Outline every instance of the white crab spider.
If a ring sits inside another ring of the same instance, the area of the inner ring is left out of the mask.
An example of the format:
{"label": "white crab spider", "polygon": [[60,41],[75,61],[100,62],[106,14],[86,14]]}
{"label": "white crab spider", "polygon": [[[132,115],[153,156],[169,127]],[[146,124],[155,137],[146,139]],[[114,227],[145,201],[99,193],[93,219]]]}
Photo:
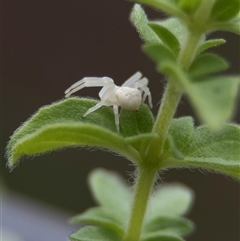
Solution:
{"label": "white crab spider", "polygon": [[65,98],[69,97],[72,94],[81,89],[85,87],[104,87],[100,90],[99,95],[101,101],[97,104],[91,108],[83,115],[84,117],[93,112],[102,106],[113,106],[113,109],[115,118],[115,122],[118,133],[119,131],[119,113],[118,108],[119,106],[124,109],[134,111],[138,110],[142,102],[148,97],[148,102],[151,109],[152,107],[152,101],[151,94],[148,87],[147,88],[148,83],[148,79],[144,77],[142,79],[142,75],[140,72],[136,72],[135,74],[128,79],[120,86],[115,85],[113,79],[106,77],[86,77],[80,80],[74,84],[65,91]]}

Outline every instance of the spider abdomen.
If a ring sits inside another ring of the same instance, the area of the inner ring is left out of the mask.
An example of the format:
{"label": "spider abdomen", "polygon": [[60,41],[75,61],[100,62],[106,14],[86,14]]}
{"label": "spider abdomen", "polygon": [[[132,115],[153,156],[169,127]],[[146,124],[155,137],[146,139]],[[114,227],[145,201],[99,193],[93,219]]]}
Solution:
{"label": "spider abdomen", "polygon": [[115,93],[119,104],[123,109],[134,111],[138,110],[141,104],[142,100],[141,92],[138,89],[129,87],[119,87],[116,91]]}

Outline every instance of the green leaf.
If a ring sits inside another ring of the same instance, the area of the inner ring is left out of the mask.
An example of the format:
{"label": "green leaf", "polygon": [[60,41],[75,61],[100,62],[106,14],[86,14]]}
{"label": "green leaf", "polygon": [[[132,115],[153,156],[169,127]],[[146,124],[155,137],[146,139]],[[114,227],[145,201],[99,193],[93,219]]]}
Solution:
{"label": "green leaf", "polygon": [[142,104],[139,109],[139,110],[135,112],[122,109],[121,111],[120,120],[120,131],[122,135],[127,137],[136,136],[143,133],[150,133],[152,129],[154,122],[154,118],[152,113],[148,106],[144,104]]}
{"label": "green leaf", "polygon": [[170,158],[168,157],[173,157],[179,159],[183,159],[183,156],[175,146],[175,144],[171,136],[169,134],[166,139],[163,147],[163,151],[161,155],[159,157],[159,161],[160,159],[163,160]]}
{"label": "green leaf", "polygon": [[185,21],[189,20],[188,19],[188,16],[179,8],[175,1],[171,0],[129,0],[132,1],[137,2],[143,4],[145,4],[151,7],[152,7],[157,10],[160,10],[170,15],[171,16],[175,16]]}
{"label": "green leaf", "polygon": [[221,77],[216,77],[212,78],[204,79],[198,82],[191,84],[187,90],[188,95],[191,101],[195,107],[200,118],[204,123],[207,123],[212,130],[219,130],[222,126],[223,123],[228,121],[232,116],[234,109],[234,104],[236,99],[239,82],[237,77],[227,76],[223,76]]}
{"label": "green leaf", "polygon": [[146,217],[146,222],[150,222],[149,221],[157,218],[160,216],[178,216],[183,215],[187,213],[191,207],[193,200],[194,196],[193,191],[189,188],[181,184],[175,183],[171,184],[167,184],[161,185],[154,191],[152,196],[150,200],[150,204],[147,216]]}
{"label": "green leaf", "polygon": [[217,20],[221,21],[225,21],[230,19],[234,17],[238,14],[240,9],[240,5],[239,0],[228,0],[230,1],[222,0],[217,0],[214,5],[211,12],[211,17]]}
{"label": "green leaf", "polygon": [[101,127],[89,124],[77,123],[72,123],[70,122],[66,124],[55,124],[45,125],[34,132],[34,133],[26,135],[24,138],[18,139],[15,145],[8,149],[8,164],[10,168],[14,167],[22,156],[33,156],[33,155],[46,153],[46,152],[63,148],[67,147],[86,146],[95,146],[101,148],[106,148],[116,152],[123,153],[126,146],[124,139],[109,131]]}
{"label": "green leaf", "polygon": [[195,109],[200,119],[205,123],[209,125],[212,130],[219,130],[224,122],[227,122],[232,116],[234,109],[234,105],[237,94],[238,87],[239,83],[239,78],[233,76],[211,77],[192,82],[184,72],[176,64],[172,63],[164,63],[159,69],[164,73],[172,77],[172,79],[177,84],[181,86],[183,92],[185,92],[189,98],[191,103]]}
{"label": "green leaf", "polygon": [[161,241],[159,240],[164,241],[183,241],[185,240],[181,238],[181,237],[173,235],[167,234],[153,234],[141,239],[140,241]]}
{"label": "green leaf", "polygon": [[169,157],[174,156],[174,158],[179,159],[183,159],[184,157],[181,152],[190,141],[194,130],[194,126],[193,119],[192,117],[181,117],[183,118],[173,119],[172,121],[169,129],[168,136],[165,142],[163,152],[160,158],[163,160]]}
{"label": "green leaf", "polygon": [[194,228],[194,224],[189,220],[185,218],[180,217],[168,216],[160,216],[154,219],[153,219],[147,223],[144,227],[144,232],[147,237],[147,235],[166,234],[178,236],[185,236],[190,233],[191,233]]}
{"label": "green leaf", "polygon": [[[113,112],[111,108],[107,107],[103,107],[85,117],[82,115],[91,107],[97,103],[97,100],[74,98],[69,98],[64,100],[42,108],[19,128],[18,128],[9,141],[7,149],[8,163],[9,167],[14,167],[22,156],[27,155],[32,155],[41,154],[49,151],[67,147],[86,146],[95,146],[101,148],[106,148],[126,156],[129,160],[136,161],[142,161],[136,150],[130,146],[122,136],[117,134],[116,129]],[[129,129],[131,118],[137,116],[137,121],[144,122],[141,118],[151,119],[153,117],[147,115],[151,113],[145,107],[141,107],[137,114],[132,112],[129,115],[129,119],[126,125]],[[141,129],[133,126],[131,127],[135,130],[137,130],[136,135],[142,131],[147,131],[150,127],[143,126]],[[121,128],[126,129],[124,123],[121,123]],[[136,124],[136,118],[133,119],[132,125]],[[128,135],[127,130],[123,134]],[[132,130],[129,134],[134,135]],[[142,111],[145,113],[140,113]]]}
{"label": "green leaf", "polygon": [[153,140],[158,138],[158,135],[155,133],[149,133],[145,134],[139,134],[141,135],[126,138],[126,141],[139,152],[141,156],[144,156],[147,148],[148,148],[148,146],[151,142]]}
{"label": "green leaf", "polygon": [[174,148],[177,148],[178,151],[182,152],[187,145],[188,145],[191,140],[193,133],[194,129],[194,125],[193,118],[191,117],[181,117],[183,118],[173,119],[172,121],[169,130],[169,135],[173,137],[174,144]]}
{"label": "green leaf", "polygon": [[240,15],[239,13],[236,17],[228,21],[224,22],[213,22],[209,27],[209,31],[217,31],[221,30],[223,31],[227,31],[240,35]]}
{"label": "green leaf", "polygon": [[192,64],[189,69],[189,73],[192,79],[196,79],[200,77],[204,77],[204,76],[219,72],[227,69],[228,67],[228,63],[222,58],[215,54],[209,53],[204,53],[206,54],[202,54],[197,57]]}
{"label": "green leaf", "polygon": [[236,161],[240,160],[240,154],[239,150],[240,146],[240,130],[239,126],[230,124],[225,124],[223,129],[216,133],[213,133],[205,126],[200,127],[195,130],[191,140],[190,145],[188,145],[184,151],[184,155],[187,156],[207,158],[211,157],[212,158],[216,158],[220,157],[223,159],[231,161]]}
{"label": "green leaf", "polygon": [[118,209],[114,210],[100,207],[94,207],[96,208],[91,208],[87,210],[83,213],[75,216],[70,219],[70,222],[73,223],[87,224],[105,227],[109,229],[113,230],[121,236],[123,236],[124,232],[124,220],[119,220],[119,214],[117,210]]}
{"label": "green leaf", "polygon": [[[174,18],[169,18],[165,20],[159,21],[153,21],[149,22],[147,17],[146,14],[143,9],[139,4],[135,4],[132,10],[130,17],[131,22],[132,22],[140,36],[142,40],[146,43],[160,43],[164,42],[174,53],[178,53],[180,46],[179,48],[179,43],[181,43],[184,41],[186,33],[186,29],[185,27],[178,19]],[[154,29],[152,29],[149,25],[153,24],[154,25],[159,26],[161,33],[155,33]],[[169,41],[169,37],[170,39],[171,37],[170,42]]]}
{"label": "green leaf", "polygon": [[103,207],[113,210],[117,210],[119,214],[122,218],[124,220],[127,216],[130,209],[131,197],[130,189],[129,188],[120,176],[115,173],[102,169],[96,169],[90,174],[89,178],[89,182],[93,195],[98,203]]}
{"label": "green leaf", "polygon": [[189,14],[193,14],[196,10],[201,2],[201,0],[190,0],[192,1],[186,0],[179,0],[178,3],[179,7],[187,13]]}
{"label": "green leaf", "polygon": [[16,144],[17,140],[22,138],[29,134],[31,134],[38,130],[39,126],[48,125],[53,123],[78,122],[101,125],[103,127],[107,127],[112,131],[116,132],[116,128],[114,126],[114,117],[109,108],[103,107],[97,111],[91,114],[84,118],[83,115],[87,110],[97,103],[97,101],[92,99],[76,98],[69,98],[59,102],[53,103],[53,104],[41,107],[37,112],[18,129],[16,131],[10,140],[9,147],[11,147]]}
{"label": "green leaf", "polygon": [[178,41],[180,45],[184,44],[185,39],[187,32],[187,30],[185,26],[179,19],[171,17],[171,18],[166,19],[159,21],[152,21],[148,23],[151,23],[156,24],[161,26],[169,31],[175,36]]}
{"label": "green leaf", "polygon": [[227,42],[225,40],[220,38],[221,39],[211,39],[206,41],[199,45],[197,52],[197,56],[198,55],[203,52],[209,49],[209,48],[216,47],[225,43]]}
{"label": "green leaf", "polygon": [[161,41],[148,25],[148,20],[146,15],[143,9],[139,4],[135,4],[132,10],[130,17],[131,22],[132,22],[140,36],[143,41],[147,43],[157,43],[161,42]]}
{"label": "green leaf", "polygon": [[[185,159],[181,160],[176,159],[170,160],[166,160],[166,165],[170,167],[171,166],[178,167],[201,168],[223,173],[231,176],[236,178],[240,178],[240,127],[236,125],[229,124],[225,124],[221,130],[217,133],[211,132],[207,126],[203,126],[199,127],[195,130],[189,143],[185,148],[181,149],[181,152]],[[172,132],[171,135],[174,140],[179,139],[181,140],[181,136],[174,136],[174,132]]]}
{"label": "green leaf", "polygon": [[148,56],[150,58],[155,62],[159,64],[161,64],[165,62],[172,61],[176,61],[176,57],[174,55],[168,48],[161,44],[147,44],[142,47],[144,54],[145,52]]}
{"label": "green leaf", "polygon": [[176,57],[178,54],[180,49],[180,45],[177,38],[176,39],[175,35],[166,28],[156,23],[150,23],[149,25],[151,28],[162,41],[165,45],[166,46],[170,47],[169,48],[174,54]]}
{"label": "green leaf", "polygon": [[227,161],[221,158],[222,157],[216,158],[208,158],[196,157],[198,158],[190,157],[186,157],[184,160],[184,164],[180,163],[175,163],[178,164],[174,167],[179,167],[179,166],[191,168],[198,168],[206,170],[213,172],[220,173],[230,176],[234,178],[240,179],[240,169],[239,160],[237,161]]}
{"label": "green leaf", "polygon": [[213,23],[210,29],[211,31],[215,31],[220,30],[227,31],[240,35],[240,26],[239,28],[240,20],[240,14],[238,14],[237,17],[230,20],[226,22],[219,22]]}
{"label": "green leaf", "polygon": [[103,227],[96,227],[88,226],[82,228],[76,232],[70,235],[69,238],[72,241],[114,241],[122,241],[122,239],[117,233],[110,229]]}

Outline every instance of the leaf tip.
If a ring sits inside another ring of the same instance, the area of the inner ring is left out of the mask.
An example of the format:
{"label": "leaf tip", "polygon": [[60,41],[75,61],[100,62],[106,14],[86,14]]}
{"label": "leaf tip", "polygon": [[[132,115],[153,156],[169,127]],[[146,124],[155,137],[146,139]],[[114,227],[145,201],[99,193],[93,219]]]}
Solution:
{"label": "leaf tip", "polygon": [[20,158],[18,157],[15,158],[12,152],[10,151],[8,152],[7,150],[6,157],[7,161],[6,166],[9,170],[11,172],[17,167],[20,161]]}

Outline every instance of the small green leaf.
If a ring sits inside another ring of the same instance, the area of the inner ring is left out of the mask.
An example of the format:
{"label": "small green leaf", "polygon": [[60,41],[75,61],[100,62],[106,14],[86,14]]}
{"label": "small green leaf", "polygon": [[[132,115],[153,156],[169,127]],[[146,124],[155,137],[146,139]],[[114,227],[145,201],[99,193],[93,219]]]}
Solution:
{"label": "small green leaf", "polygon": [[192,64],[189,69],[189,73],[192,79],[196,79],[200,77],[202,77],[215,73],[225,70],[228,68],[228,63],[222,58],[215,54],[209,53],[204,53],[206,54],[202,54],[197,57]]}
{"label": "small green leaf", "polygon": [[179,8],[175,1],[169,0],[165,1],[167,0],[129,0],[132,1],[137,2],[139,3],[148,5],[148,6],[152,7],[157,10],[160,10],[170,15],[171,16],[175,16],[183,20],[183,21],[187,21],[188,20],[188,16]]}
{"label": "small green leaf", "polygon": [[93,195],[98,203],[99,204],[103,207],[114,210],[117,208],[119,215],[121,215],[125,220],[127,216],[130,209],[131,197],[130,189],[129,188],[125,183],[122,178],[115,173],[102,169],[96,169],[90,174],[89,178],[89,182]]}
{"label": "small green leaf", "polygon": [[239,150],[240,146],[240,129],[238,125],[225,124],[223,129],[216,133],[212,133],[206,126],[201,126],[195,130],[191,140],[190,145],[188,145],[184,151],[184,156],[202,157],[209,158],[207,157],[216,158],[220,157],[226,160],[240,160],[240,154]]}
{"label": "small green leaf", "polygon": [[170,50],[174,53],[175,56],[177,56],[180,49],[180,45],[177,38],[176,39],[175,35],[166,28],[156,23],[150,23],[149,25],[151,28],[162,41],[165,45],[166,46],[168,46]]}
{"label": "small green leaf", "polygon": [[193,82],[189,80],[188,76],[177,65],[173,63],[164,63],[159,69],[164,73],[172,77],[172,79],[177,84],[181,86],[183,92],[185,92],[189,98],[191,103],[194,107],[200,119],[205,123],[209,125],[212,130],[219,130],[224,122],[227,122],[232,116],[234,109],[234,105],[237,94],[239,82],[239,78],[232,76],[211,77],[196,81]]}
{"label": "small green leaf", "polygon": [[[236,178],[240,178],[240,150],[239,152],[240,144],[240,127],[236,125],[229,124],[225,124],[221,130],[217,133],[211,132],[207,126],[202,126],[196,129],[193,134],[190,142],[185,148],[181,150],[182,155],[185,156],[183,160],[174,159],[170,160],[166,160],[166,166],[185,167],[194,168],[201,168],[223,173],[231,176]],[[173,139],[180,138],[179,136],[174,136],[173,131],[171,134]]]}
{"label": "small green leaf", "polygon": [[216,47],[225,43],[226,43],[226,40],[219,38],[221,39],[211,39],[206,41],[199,45],[197,52],[197,56],[198,55],[203,52],[209,49],[209,48]]}
{"label": "small green leaf", "polygon": [[[134,148],[130,146],[122,136],[117,133],[112,108],[104,106],[83,118],[84,113],[98,102],[96,100],[79,98],[69,98],[64,100],[42,108],[19,128],[15,132],[9,141],[7,149],[8,163],[9,167],[13,168],[18,162],[21,157],[25,155],[32,155],[41,154],[50,151],[66,147],[87,146],[95,146],[101,148],[106,148],[125,156],[130,160],[140,162],[141,158]],[[126,137],[129,135],[133,136],[143,132],[144,133],[151,129],[153,122],[153,117],[148,107],[144,105],[136,112],[123,113],[123,117],[119,117],[122,121],[120,124]],[[129,119],[124,118],[124,115],[128,115]],[[141,124],[146,121],[145,125]],[[131,130],[129,133],[127,130]]]}
{"label": "small green leaf", "polygon": [[187,32],[187,30],[185,26],[180,20],[176,18],[170,17],[170,18],[159,21],[152,21],[148,23],[151,23],[156,24],[161,26],[169,31],[175,36],[181,46],[182,44],[183,46]]}
{"label": "small green leaf", "polygon": [[159,159],[164,160],[170,158],[168,157],[173,157],[177,159],[183,159],[183,155],[181,153],[178,149],[179,148],[175,147],[175,144],[171,136],[169,134],[166,139],[163,147],[163,151],[161,155],[160,154]]}
{"label": "small green leaf", "polygon": [[146,150],[151,142],[153,140],[159,137],[158,136],[156,133],[148,133],[146,134],[142,134],[135,136],[126,138],[126,141],[139,152],[141,156],[144,156],[146,151]]}
{"label": "small green leaf", "polygon": [[176,61],[176,57],[174,55],[168,48],[161,44],[147,44],[142,47],[144,54],[145,52],[148,56],[150,58],[155,62],[159,64],[161,64],[164,62],[172,61],[174,62]]}
{"label": "small green leaf", "polygon": [[223,31],[227,31],[240,35],[240,15],[239,13],[236,17],[228,21],[224,22],[214,22],[209,26],[209,30],[210,32],[215,31],[221,30]]}
{"label": "small green leaf", "polygon": [[145,235],[167,234],[171,235],[180,236],[185,236],[190,233],[191,233],[194,228],[194,224],[189,220],[185,218],[172,216],[160,216],[158,217],[149,221],[144,227],[144,231]]}
{"label": "small green leaf", "polygon": [[187,146],[191,140],[194,129],[194,125],[193,118],[191,117],[181,117],[183,118],[173,119],[169,129],[169,135],[173,137],[174,144],[174,148],[178,148],[176,149],[181,152]]}
{"label": "small green leaf", "polygon": [[140,241],[183,241],[185,240],[181,238],[181,237],[173,235],[167,234],[151,234],[153,235],[149,235],[146,237],[141,239]]}
{"label": "small green leaf", "polygon": [[70,219],[70,222],[73,223],[87,224],[105,227],[113,230],[119,234],[121,236],[123,236],[124,232],[123,223],[124,225],[124,220],[119,220],[119,213],[115,210],[99,207],[94,207],[96,208],[91,208],[87,210],[83,213],[75,216]]}
{"label": "small green leaf", "polygon": [[216,77],[202,80],[198,82],[191,84],[190,88],[187,91],[189,97],[191,101],[195,107],[200,118],[203,122],[209,124],[209,127],[213,130],[219,130],[224,122],[227,122],[232,116],[234,109],[234,104],[236,99],[238,88],[239,83],[237,77],[227,76],[220,77]]}
{"label": "small green leaf", "polygon": [[[143,41],[150,44],[153,43],[162,43],[164,38],[164,44],[166,44],[172,50],[173,48],[173,52],[177,54],[179,50],[179,44],[183,42],[185,38],[186,33],[186,29],[182,22],[181,22],[176,18],[169,18],[165,20],[159,21],[153,21],[149,22],[149,21],[146,14],[143,9],[139,4],[135,4],[132,10],[130,17],[131,22],[132,22],[140,36]],[[161,33],[157,34],[155,32],[149,25],[150,24],[161,26],[158,28],[162,28]],[[169,36],[171,39],[170,43],[169,41]]]}
{"label": "small green leaf", "polygon": [[179,7],[187,13],[189,14],[193,14],[196,10],[201,2],[201,0],[190,0],[192,1],[186,0],[179,0],[178,3]]}
{"label": "small green leaf", "polygon": [[132,10],[130,17],[131,22],[132,22],[140,36],[143,41],[147,43],[157,43],[161,42],[161,41],[148,25],[148,20],[146,15],[143,9],[139,4],[135,4]]}
{"label": "small green leaf", "polygon": [[164,150],[160,158],[165,159],[169,157],[169,156],[173,156],[177,159],[183,159],[183,156],[181,152],[188,144],[190,142],[194,129],[194,125],[193,118],[188,116],[189,117],[185,117],[174,119],[172,119],[170,127],[168,132],[168,136],[164,145]]}
{"label": "small green leaf", "polygon": [[154,191],[152,196],[150,200],[150,204],[147,216],[146,217],[146,222],[150,222],[148,221],[159,217],[160,216],[166,216],[164,215],[171,216],[178,216],[186,214],[190,208],[192,204],[194,196],[193,191],[189,188],[181,184],[175,183],[173,184],[165,184],[160,186]]}
{"label": "small green leaf", "polygon": [[70,235],[69,238],[72,241],[122,241],[122,239],[117,233],[110,229],[103,227],[98,227],[88,226],[80,229],[76,232]]}
{"label": "small green leaf", "polygon": [[228,0],[230,1],[222,0],[217,0],[214,5],[211,12],[211,17],[217,20],[221,21],[225,21],[230,19],[234,17],[238,14],[240,9],[240,5],[239,0]]}
{"label": "small green leaf", "polygon": [[128,137],[134,136],[145,133],[150,133],[152,129],[154,122],[154,118],[152,113],[148,106],[144,104],[142,104],[139,110],[134,112],[132,111],[128,111],[123,109],[121,110],[120,121],[120,131],[123,136]]}

